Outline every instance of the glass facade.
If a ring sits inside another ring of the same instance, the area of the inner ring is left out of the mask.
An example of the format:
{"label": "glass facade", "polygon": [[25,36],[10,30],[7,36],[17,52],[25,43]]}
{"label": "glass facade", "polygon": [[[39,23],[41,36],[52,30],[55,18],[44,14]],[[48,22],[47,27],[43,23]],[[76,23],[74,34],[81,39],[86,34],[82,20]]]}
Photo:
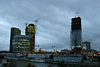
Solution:
{"label": "glass facade", "polygon": [[81,18],[77,16],[76,15],[73,19],[72,17],[71,28],[70,40],[71,39],[70,41],[71,49],[81,48],[82,46],[81,41],[82,43],[82,39],[81,26]]}
{"label": "glass facade", "polygon": [[12,43],[12,41],[15,35],[21,35],[21,30],[18,28],[13,27],[11,28],[10,41],[10,52],[13,52]]}
{"label": "glass facade", "polygon": [[15,35],[13,41],[12,45],[13,43],[13,52],[18,53],[24,53],[22,54],[26,53],[30,53],[30,51],[31,45],[30,47],[31,41],[31,36],[27,35]]}

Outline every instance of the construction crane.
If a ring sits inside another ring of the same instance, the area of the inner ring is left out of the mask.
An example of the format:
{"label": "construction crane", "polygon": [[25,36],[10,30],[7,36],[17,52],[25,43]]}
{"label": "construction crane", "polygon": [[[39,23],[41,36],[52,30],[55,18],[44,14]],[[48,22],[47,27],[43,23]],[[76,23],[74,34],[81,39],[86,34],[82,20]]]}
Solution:
{"label": "construction crane", "polygon": [[80,9],[78,9],[77,13],[76,11],[76,15],[77,17],[80,13]]}
{"label": "construction crane", "polygon": [[54,52],[56,51],[55,48],[55,46],[50,46],[53,48]]}
{"label": "construction crane", "polygon": [[41,19],[36,19],[35,22],[37,22]]}
{"label": "construction crane", "polygon": [[35,32],[37,35],[37,22],[41,19],[36,19],[35,21],[34,19],[35,25]]}
{"label": "construction crane", "polygon": [[55,54],[59,54],[58,53],[56,50],[55,45],[50,47],[54,48],[53,49]]}
{"label": "construction crane", "polygon": [[25,24],[27,28],[27,24],[29,23],[25,23]]}
{"label": "construction crane", "polygon": [[[35,45],[37,46],[35,47],[39,47],[39,45],[37,45],[37,36],[36,38],[37,34],[37,23],[39,20],[40,19],[36,19],[35,21],[34,19],[35,25],[35,32],[36,36],[35,37],[36,41]],[[37,48],[36,49],[37,51]]]}

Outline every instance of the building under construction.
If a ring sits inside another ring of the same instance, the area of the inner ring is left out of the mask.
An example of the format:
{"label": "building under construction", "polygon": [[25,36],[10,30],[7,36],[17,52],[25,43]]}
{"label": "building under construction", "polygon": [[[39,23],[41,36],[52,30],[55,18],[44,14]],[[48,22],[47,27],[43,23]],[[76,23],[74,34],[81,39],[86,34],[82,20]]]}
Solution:
{"label": "building under construction", "polygon": [[71,24],[71,27],[70,40],[71,49],[75,51],[80,51],[82,46],[81,41],[82,43],[82,35],[81,22],[81,18],[77,16],[73,17],[75,18],[72,18],[71,22],[72,20]]}
{"label": "building under construction", "polygon": [[33,24],[29,24],[28,26],[26,25],[25,33],[26,35],[30,35],[31,37],[31,46],[30,49],[31,47],[30,51],[33,52],[35,51],[35,25]]}
{"label": "building under construction", "polygon": [[90,51],[91,49],[91,43],[88,41],[84,41],[83,43],[82,41],[83,50]]}

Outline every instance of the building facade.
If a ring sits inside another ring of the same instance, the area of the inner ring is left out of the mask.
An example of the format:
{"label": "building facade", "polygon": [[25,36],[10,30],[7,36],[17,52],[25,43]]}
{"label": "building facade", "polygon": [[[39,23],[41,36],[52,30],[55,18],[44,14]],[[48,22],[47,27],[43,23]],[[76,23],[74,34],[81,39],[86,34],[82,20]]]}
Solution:
{"label": "building facade", "polygon": [[72,20],[71,24],[71,27],[70,40],[71,49],[74,50],[72,49],[77,49],[82,47],[81,43],[82,41],[82,35],[81,22],[81,18],[77,16],[73,17],[75,18],[72,18],[71,22]]}
{"label": "building facade", "polygon": [[12,42],[13,49],[13,53],[18,53],[27,54],[31,52],[31,36],[27,35],[15,35]]}
{"label": "building facade", "polygon": [[86,41],[82,42],[83,49],[87,51],[90,51],[91,50],[91,46],[89,41]]}
{"label": "building facade", "polygon": [[31,52],[34,52],[35,50],[35,25],[33,24],[28,24],[30,25],[26,26],[25,32],[26,30],[25,34],[27,35],[30,35],[31,37]]}
{"label": "building facade", "polygon": [[10,52],[13,52],[12,43],[12,41],[15,35],[21,35],[21,30],[18,28],[13,27],[11,28],[10,39]]}

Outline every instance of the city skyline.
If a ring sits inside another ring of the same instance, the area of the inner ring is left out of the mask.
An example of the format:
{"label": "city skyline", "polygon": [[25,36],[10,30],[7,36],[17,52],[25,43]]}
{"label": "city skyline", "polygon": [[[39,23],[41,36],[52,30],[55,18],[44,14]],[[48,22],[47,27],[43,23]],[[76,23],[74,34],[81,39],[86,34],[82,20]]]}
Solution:
{"label": "city skyline", "polygon": [[[39,21],[37,23],[37,35],[36,41],[37,39],[37,44],[40,45],[40,48],[49,49],[53,49],[49,46],[55,45],[56,47],[56,49],[70,49],[70,40],[71,22],[71,18],[75,17],[77,15],[81,17],[82,23],[82,35],[83,41],[86,40],[90,41],[92,45],[90,46],[94,49],[98,49],[97,50],[100,48],[99,44],[100,44],[99,38],[100,40],[100,35],[99,28],[100,22],[99,18],[100,18],[99,12],[100,10],[99,5],[100,1],[98,0],[96,1],[86,0],[82,1],[78,0],[73,1],[59,0],[60,1],[54,0],[56,1],[50,0],[51,1],[43,0],[44,1],[38,0],[29,0],[31,1],[23,0],[16,0],[7,1],[1,0],[0,3],[0,31],[1,29],[0,36],[1,34],[0,41],[0,50],[9,50],[10,42],[10,28],[13,27],[17,27],[21,29],[23,35],[25,32],[25,23],[29,23],[27,24],[33,23],[35,24],[34,20],[39,19]],[[79,12],[79,14],[76,13]],[[89,2],[91,1],[91,3]],[[95,9],[95,13],[94,11]]]}

